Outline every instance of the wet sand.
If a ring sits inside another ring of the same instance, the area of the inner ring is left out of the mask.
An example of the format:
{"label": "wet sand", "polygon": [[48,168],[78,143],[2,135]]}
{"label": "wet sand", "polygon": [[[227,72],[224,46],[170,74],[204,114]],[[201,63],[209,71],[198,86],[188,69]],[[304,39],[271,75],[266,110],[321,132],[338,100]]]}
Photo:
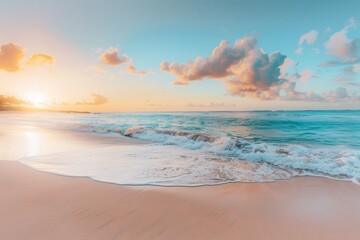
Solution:
{"label": "wet sand", "polygon": [[[352,183],[312,177],[304,177],[270,183],[240,183],[206,187],[131,187],[97,182],[88,178],[65,177],[36,171],[13,160],[17,157],[56,152],[62,150],[72,150],[74,146],[80,149],[102,145],[123,144],[137,144],[122,138],[101,136],[97,135],[44,129],[0,125],[0,159],[8,161],[0,161],[0,239],[62,239],[200,239],[351,239],[360,239],[360,186]],[[26,138],[27,131],[33,132]]]}

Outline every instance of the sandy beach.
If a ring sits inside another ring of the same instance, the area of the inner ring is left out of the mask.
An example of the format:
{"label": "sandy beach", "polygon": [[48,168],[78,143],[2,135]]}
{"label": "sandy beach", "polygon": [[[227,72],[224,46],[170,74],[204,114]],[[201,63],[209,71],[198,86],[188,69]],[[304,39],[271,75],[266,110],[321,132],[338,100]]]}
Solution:
{"label": "sandy beach", "polygon": [[37,0],[0,0],[0,240],[360,240],[360,0],[303,1],[293,0],[151,0],[65,0],[59,1]]}
{"label": "sandy beach", "polygon": [[149,186],[133,187],[97,182],[88,178],[65,177],[34,170],[15,161],[15,158],[76,148],[81,149],[102,145],[121,144],[135,144],[125,138],[110,137],[86,133],[79,133],[3,124],[0,128],[1,159],[6,161],[0,161],[0,239],[123,239],[300,239],[360,239],[360,187],[353,183],[313,177],[301,177],[269,183],[237,183],[206,187],[155,187]]}

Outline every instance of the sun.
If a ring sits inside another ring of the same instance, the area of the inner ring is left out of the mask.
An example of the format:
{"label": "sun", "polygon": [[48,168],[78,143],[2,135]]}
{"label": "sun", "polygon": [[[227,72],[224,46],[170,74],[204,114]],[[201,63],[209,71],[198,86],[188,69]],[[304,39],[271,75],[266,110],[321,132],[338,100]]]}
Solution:
{"label": "sun", "polygon": [[36,107],[43,107],[47,104],[47,100],[45,96],[40,93],[34,92],[30,92],[32,93],[28,93],[26,98],[30,103]]}

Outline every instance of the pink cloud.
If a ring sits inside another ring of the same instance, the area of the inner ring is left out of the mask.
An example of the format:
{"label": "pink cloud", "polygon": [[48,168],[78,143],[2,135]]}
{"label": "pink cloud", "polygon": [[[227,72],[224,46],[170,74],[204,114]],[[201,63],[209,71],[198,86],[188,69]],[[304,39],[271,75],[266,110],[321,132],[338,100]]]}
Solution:
{"label": "pink cloud", "polygon": [[137,70],[137,69],[133,64],[129,64],[125,71],[123,72],[126,73],[134,75],[141,75],[141,76],[154,74],[154,72],[153,71]]}
{"label": "pink cloud", "polygon": [[350,66],[343,69],[343,72],[350,74],[355,74],[360,73],[360,64],[355,64],[352,66]]}
{"label": "pink cloud", "polygon": [[153,74],[155,73],[153,71],[137,70],[137,69],[134,65],[133,60],[130,58],[125,54],[119,57],[119,53],[117,49],[115,49],[111,48],[104,53],[103,53],[101,57],[101,61],[106,64],[112,66],[118,66],[122,65],[123,66],[127,66],[128,67],[122,69],[121,72],[122,73],[136,75],[143,76]]}
{"label": "pink cloud", "polygon": [[101,58],[102,62],[108,65],[113,66],[118,66],[122,64],[127,62],[129,60],[127,56],[127,55],[124,54],[121,56],[120,57],[117,49],[111,49],[110,47],[110,49],[106,51],[106,52],[102,54]]}
{"label": "pink cloud", "polygon": [[267,54],[258,47],[256,39],[247,37],[236,41],[233,47],[226,41],[222,41],[213,51],[211,55],[205,58],[197,57],[194,61],[190,61],[185,64],[162,62],[160,66],[162,70],[170,73],[176,78],[175,85],[186,85],[192,81],[199,81],[206,78],[219,79],[223,80],[230,94],[239,96],[250,95],[258,96],[270,89],[270,87],[282,84],[284,80],[280,78],[280,66],[283,64],[286,57],[278,52]]}
{"label": "pink cloud", "polygon": [[311,70],[307,69],[305,69],[301,74],[300,80],[303,81],[305,81],[311,78],[315,77],[315,75]]}
{"label": "pink cloud", "polygon": [[256,47],[257,43],[255,39],[251,38],[245,38],[237,41],[236,42],[234,47],[230,46],[227,41],[222,41],[219,46],[214,49],[211,56],[207,57],[204,59],[200,56],[195,59],[195,61],[190,61],[185,64],[179,64],[175,62],[171,64],[167,62],[162,62],[160,66],[163,71],[167,71],[176,77],[178,81],[184,82],[189,82],[195,80],[200,80],[204,78],[222,78],[231,75],[230,68],[243,60],[248,54],[252,50]]}
{"label": "pink cloud", "polygon": [[318,32],[315,30],[313,30],[307,33],[302,35],[299,40],[298,43],[300,45],[301,45],[305,42],[310,45],[311,44],[312,44],[316,41],[318,36]]}
{"label": "pink cloud", "polygon": [[20,70],[20,69],[19,65],[24,56],[24,49],[21,47],[13,43],[6,43],[8,44],[1,45],[0,48],[0,70],[3,70],[9,72],[15,72]]}
{"label": "pink cloud", "polygon": [[284,63],[279,67],[280,69],[280,73],[281,73],[280,77],[283,78],[285,78],[287,75],[287,70],[292,67],[296,67],[296,66],[298,63],[287,57],[284,61]]}
{"label": "pink cloud", "polygon": [[[339,63],[352,63],[356,62],[360,60],[359,51],[360,38],[349,39],[347,35],[349,30],[355,27],[356,23],[354,18],[350,18],[350,19],[344,29],[333,34],[325,45],[328,54],[332,56],[341,60]],[[334,65],[338,62],[334,61],[332,62],[325,63],[322,65]]]}
{"label": "pink cloud", "polygon": [[[227,41],[223,41],[215,48],[210,56],[204,58],[199,57],[184,64],[163,62],[159,65],[162,70],[171,74],[176,78],[175,85],[187,85],[193,81],[202,81],[209,78],[222,80],[229,93],[234,96],[256,98],[262,100],[308,101],[360,101],[360,98],[355,91],[351,96],[345,88],[339,88],[335,90],[318,94],[311,91],[303,92],[296,90],[296,83],[300,80],[305,80],[315,76],[311,70],[304,70],[300,75],[296,70],[297,63],[278,52],[267,54],[257,45],[257,41],[253,38],[244,38],[239,40],[232,47]],[[294,73],[287,73],[292,66]]]}
{"label": "pink cloud", "polygon": [[335,33],[331,36],[329,40],[325,46],[329,55],[346,60],[353,60],[357,58],[357,46],[359,43],[359,39],[354,39],[350,40],[347,36],[347,30],[342,30],[340,31]]}

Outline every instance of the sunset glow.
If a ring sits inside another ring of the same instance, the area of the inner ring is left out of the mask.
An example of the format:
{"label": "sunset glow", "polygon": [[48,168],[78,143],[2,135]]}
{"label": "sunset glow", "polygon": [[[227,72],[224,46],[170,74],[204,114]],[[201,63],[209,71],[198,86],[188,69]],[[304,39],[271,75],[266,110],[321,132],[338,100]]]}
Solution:
{"label": "sunset glow", "polygon": [[[345,7],[341,2],[332,2],[328,8],[336,10],[336,14],[323,12],[323,5],[316,3],[310,7],[305,4],[285,2],[273,3],[262,1],[258,3],[235,1],[229,5],[218,2],[208,7],[199,1],[194,2],[166,1],[157,0],[151,3],[147,1],[95,1],[90,4],[86,1],[24,1],[18,2],[6,0],[1,2],[0,26],[2,30],[0,45],[0,95],[23,98],[38,107],[44,107],[55,110],[76,110],[108,112],[119,111],[225,111],[323,109],[360,109],[360,55],[358,17],[359,1],[353,1]],[[76,9],[81,9],[83,15],[80,19]],[[274,17],[274,12],[280,12],[284,14]],[[304,19],[304,10],[310,17]],[[161,7],[161,16],[157,13]],[[221,17],[226,11],[226,18]]]}
{"label": "sunset glow", "polygon": [[0,193],[0,240],[97,239],[168,240],[285,239],[300,240],[360,240],[360,0],[105,0],[0,0]]}
{"label": "sunset glow", "polygon": [[30,103],[36,107],[40,107],[38,108],[44,107],[49,103],[47,99],[43,94],[36,92],[31,92],[27,94],[25,99],[29,101]]}

